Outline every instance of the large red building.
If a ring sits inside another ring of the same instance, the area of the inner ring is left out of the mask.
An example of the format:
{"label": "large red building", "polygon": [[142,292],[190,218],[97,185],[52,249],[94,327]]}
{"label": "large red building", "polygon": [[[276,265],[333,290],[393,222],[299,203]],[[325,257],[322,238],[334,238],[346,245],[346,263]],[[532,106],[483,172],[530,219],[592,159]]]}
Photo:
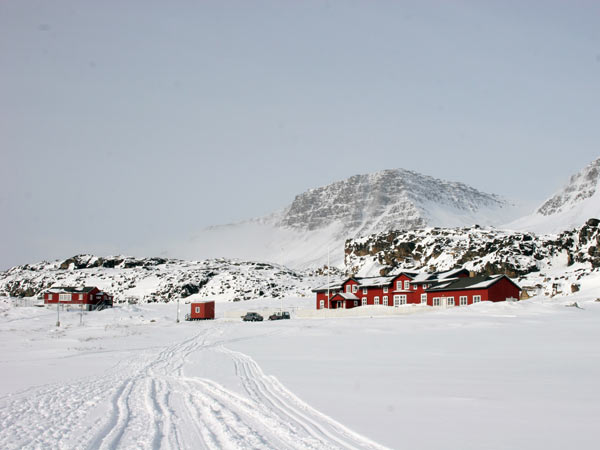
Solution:
{"label": "large red building", "polygon": [[316,309],[323,309],[352,308],[365,305],[379,305],[397,307],[407,304],[426,304],[430,306],[442,306],[446,307],[467,305],[483,301],[504,301],[511,298],[519,299],[521,288],[509,278],[503,275],[469,277],[469,273],[465,268],[451,271],[431,273],[403,272],[390,276],[376,277],[350,277],[344,280],[331,283],[313,290],[316,294]]}
{"label": "large red building", "polygon": [[44,296],[44,304],[84,305],[84,308],[88,310],[100,309],[113,306],[113,296],[101,291],[96,287],[52,287],[45,291]]}

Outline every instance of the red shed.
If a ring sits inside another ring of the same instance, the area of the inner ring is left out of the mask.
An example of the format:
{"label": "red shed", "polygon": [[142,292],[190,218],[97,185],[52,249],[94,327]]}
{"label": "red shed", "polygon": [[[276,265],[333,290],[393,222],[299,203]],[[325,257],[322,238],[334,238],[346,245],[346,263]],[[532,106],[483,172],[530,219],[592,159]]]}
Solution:
{"label": "red shed", "polygon": [[207,320],[215,318],[215,301],[205,301],[203,302],[197,302],[191,303],[191,310],[190,314],[186,318],[186,320]]}

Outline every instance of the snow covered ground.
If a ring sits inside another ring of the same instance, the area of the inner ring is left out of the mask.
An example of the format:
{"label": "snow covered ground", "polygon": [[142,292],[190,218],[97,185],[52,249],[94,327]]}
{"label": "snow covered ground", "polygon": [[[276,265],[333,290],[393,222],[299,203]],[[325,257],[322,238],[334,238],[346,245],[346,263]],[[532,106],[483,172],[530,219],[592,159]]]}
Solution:
{"label": "snow covered ground", "polygon": [[[240,309],[240,303],[217,304],[219,318],[215,321],[175,323],[176,304],[125,306],[84,315],[81,327],[78,311],[61,312],[61,328],[55,328],[56,310],[12,306],[8,299],[0,300],[0,374],[0,448],[166,448],[299,448],[540,449],[597,448],[597,424],[600,417],[600,326],[600,302],[595,302],[598,285],[585,290],[567,297],[539,297],[517,303],[483,304],[396,317],[307,319],[254,323],[223,319],[225,309]],[[280,299],[243,302],[248,311],[280,305]],[[285,307],[313,307],[313,299],[286,299]],[[580,307],[567,307],[575,301]]]}

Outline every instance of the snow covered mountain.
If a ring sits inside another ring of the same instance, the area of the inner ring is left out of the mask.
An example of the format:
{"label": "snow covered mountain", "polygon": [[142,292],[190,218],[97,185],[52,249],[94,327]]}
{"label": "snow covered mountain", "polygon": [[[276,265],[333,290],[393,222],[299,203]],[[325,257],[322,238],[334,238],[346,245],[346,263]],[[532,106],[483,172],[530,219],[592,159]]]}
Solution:
{"label": "snow covered mountain", "polygon": [[137,302],[164,302],[179,298],[199,298],[229,301],[245,300],[263,297],[274,298],[290,296],[304,296],[310,294],[310,287],[324,280],[315,273],[298,273],[285,267],[266,263],[219,259],[200,261],[187,261],[159,258],[137,258],[121,256],[101,257],[90,255],[78,255],[63,261],[45,262],[15,267],[0,273],[0,296],[27,297],[36,296],[45,289],[54,286],[96,286],[114,295],[116,302],[130,301]]}
{"label": "snow covered mountain", "polygon": [[358,175],[321,187],[309,190],[297,196],[289,206],[269,216],[241,223],[214,227],[202,231],[191,240],[173,250],[174,255],[187,258],[205,258],[221,256],[243,258],[259,258],[298,268],[326,264],[328,248],[332,250],[332,264],[340,265],[343,261],[342,247],[346,239],[396,229],[411,229],[433,226],[449,227],[500,224],[512,219],[514,214],[513,205],[496,195],[484,193],[462,183],[445,181],[404,169],[394,169],[363,175]]}
{"label": "snow covered mountain", "polygon": [[600,217],[600,191],[598,187],[600,179],[600,158],[598,158],[578,173],[573,175],[565,186],[549,199],[542,204],[534,213],[506,225],[509,229],[533,231],[539,233],[557,233],[580,226],[592,217]]}

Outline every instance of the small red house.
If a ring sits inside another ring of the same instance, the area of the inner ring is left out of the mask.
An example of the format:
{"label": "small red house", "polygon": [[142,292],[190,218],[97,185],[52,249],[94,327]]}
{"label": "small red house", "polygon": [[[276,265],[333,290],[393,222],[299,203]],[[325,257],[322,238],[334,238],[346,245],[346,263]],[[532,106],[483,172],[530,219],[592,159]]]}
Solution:
{"label": "small red house", "polygon": [[186,320],[209,320],[215,318],[215,301],[205,301],[203,302],[197,302],[191,303],[191,309],[190,314],[186,316]]}
{"label": "small red house", "polygon": [[521,288],[505,275],[494,275],[492,276],[481,276],[469,278],[461,278],[441,282],[433,286],[427,290],[427,304],[430,306],[440,306],[444,307],[463,306],[469,305],[483,301],[487,301],[498,302],[513,299],[517,301],[520,297]]}
{"label": "small red house", "polygon": [[44,292],[44,303],[48,305],[53,304],[80,305],[84,305],[84,309],[90,311],[103,309],[107,307],[113,307],[113,296],[101,291],[96,287],[52,287]]}

